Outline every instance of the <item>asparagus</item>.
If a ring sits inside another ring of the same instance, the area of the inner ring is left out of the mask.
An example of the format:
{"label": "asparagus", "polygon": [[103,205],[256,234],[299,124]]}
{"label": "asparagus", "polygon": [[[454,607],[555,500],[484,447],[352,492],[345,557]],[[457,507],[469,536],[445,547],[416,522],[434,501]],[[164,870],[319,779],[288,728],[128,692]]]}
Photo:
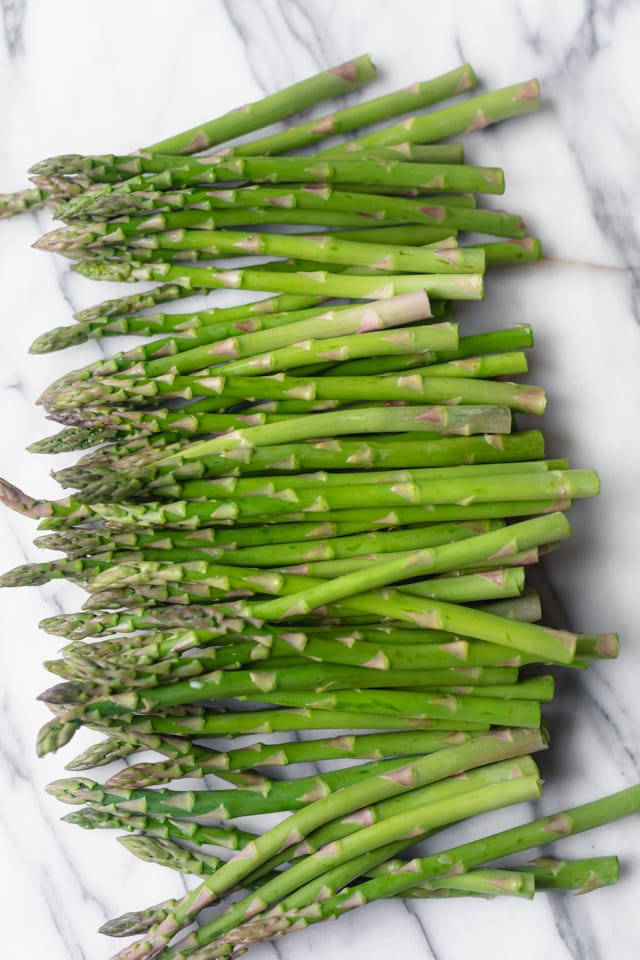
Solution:
{"label": "asparagus", "polygon": [[[114,336],[128,333],[141,336],[148,336],[154,333],[181,333],[192,347],[196,329],[217,320],[230,323],[221,332],[223,337],[231,335],[238,330],[259,329],[261,324],[266,325],[268,316],[273,313],[296,311],[323,302],[323,298],[288,295],[272,297],[237,307],[214,308],[193,313],[177,313],[129,314],[124,302],[119,313],[117,309],[113,317],[108,311],[104,315],[89,316],[68,327],[56,327],[36,338],[29,349],[31,353],[46,353],[104,336]],[[160,350],[164,343],[160,343],[149,351]],[[192,296],[191,291],[185,291],[182,296]],[[118,301],[106,301],[106,305]],[[320,305],[318,313],[325,309]],[[209,334],[203,334],[203,340]],[[122,298],[126,300],[137,298]]]}
{"label": "asparagus", "polygon": [[[518,677],[518,668],[534,662],[584,667],[592,659],[617,655],[616,635],[578,635],[538,626],[539,599],[523,589],[524,568],[571,530],[555,509],[597,492],[597,475],[546,460],[540,433],[510,434],[514,412],[544,412],[542,390],[488,379],[527,371],[524,354],[509,352],[531,345],[530,329],[457,338],[446,300],[480,297],[482,265],[537,260],[541,249],[517,216],[478,209],[465,191],[502,192],[502,171],[462,165],[458,149],[429,142],[537,107],[537,83],[532,81],[396,124],[315,157],[265,157],[383,117],[416,99],[433,102],[474,80],[470,68],[278,134],[191,160],[178,155],[266,124],[336,84],[349,87],[372,69],[361,59],[132,156],[58,158],[36,167],[36,181],[56,213],[82,217],[37,244],[79,260],[77,271],[90,277],[165,281],[152,292],[91,308],[74,329],[53,331],[35,342],[38,352],[106,334],[167,332],[170,336],[69,374],[48,388],[42,401],[67,429],[38,450],[101,444],[57,477],[80,493],[60,502],[37,501],[3,482],[2,499],[57,532],[43,543],[66,551],[68,559],[20,568],[1,578],[6,585],[64,576],[88,587],[97,612],[54,618],[46,626],[75,640],[48,667],[65,681],[41,695],[55,716],[38,738],[43,753],[65,744],[82,723],[108,736],[70,763],[73,770],[152,748],[166,757],[158,764],[135,764],[103,786],[81,779],[57,782],[51,792],[92,805],[77,822],[146,832],[122,841],[138,855],[208,877],[200,890],[109,925],[110,932],[149,931],[124,958],[235,956],[249,945],[388,893],[427,896],[505,892],[531,896],[537,887],[591,887],[615,878],[617,864],[540,864],[506,873],[477,870],[488,859],[550,830],[573,831],[567,812],[534,831],[525,828],[406,865],[394,859],[409,842],[459,818],[539,794],[536,767],[524,754],[543,745],[539,707],[554,696],[551,676]],[[138,310],[220,286],[278,291],[283,295],[232,309],[146,316]],[[204,736],[346,728],[372,734],[216,751],[192,742]],[[300,780],[274,781],[254,767],[332,758],[364,759],[364,765]],[[297,810],[263,837],[179,818]],[[251,894],[165,951],[170,941],[206,907],[243,884]],[[292,258],[230,271],[184,264],[238,252]],[[147,789],[180,776],[204,776],[214,770],[236,789],[184,791]],[[516,239],[457,248],[456,233],[463,229]],[[246,232],[253,226],[342,227],[319,234]],[[242,852],[225,864],[198,847],[217,842]],[[381,301],[325,309],[329,297]],[[244,178],[257,184],[211,190],[206,186]],[[358,231],[363,217],[382,226]],[[407,326],[444,315],[445,323]],[[504,518],[542,516],[505,526]],[[453,862],[455,878],[437,878]],[[492,596],[498,603],[463,606]],[[494,724],[513,728],[486,735]],[[214,438],[184,442],[193,433]]]}
{"label": "asparagus", "polygon": [[81,826],[85,829],[124,829],[129,831],[140,830],[148,835],[165,839],[177,839],[184,840],[197,844],[209,844],[231,850],[238,850],[255,838],[255,834],[229,824],[223,826],[207,824],[199,824],[186,820],[175,820],[165,817],[157,817],[147,814],[136,814],[119,811],[104,811],[96,807],[86,807],[60,818],[65,822]]}
{"label": "asparagus", "polygon": [[[70,168],[81,173],[91,181],[98,181],[95,187],[90,186],[85,193],[67,200],[63,213],[63,219],[71,218],[86,211],[88,202],[90,210],[97,197],[107,203],[111,196],[122,197],[139,190],[156,189],[165,190],[224,182],[250,181],[260,183],[299,182],[307,183],[332,182],[413,187],[417,186],[426,191],[500,193],[504,192],[504,178],[501,169],[466,165],[408,162],[401,160],[378,160],[372,155],[343,160],[339,157],[247,157],[211,155],[186,159],[166,152],[139,151],[133,155],[106,155],[69,158]],[[34,182],[41,182],[37,175]]]}
{"label": "asparagus", "polygon": [[[277,875],[272,870],[286,860],[297,862],[303,857],[316,852],[330,843],[356,833],[364,828],[401,814],[405,815],[411,811],[421,811],[425,806],[449,799],[453,800],[473,790],[520,777],[530,777],[537,774],[537,768],[531,757],[524,757],[516,761],[505,761],[488,765],[476,770],[413,790],[362,809],[357,814],[328,824],[311,833],[300,847],[291,852],[286,850],[271,860],[266,868],[257,871],[246,880],[247,886],[256,887],[258,879],[266,872],[275,879]],[[219,866],[218,862],[213,869],[197,871],[201,873],[212,873]],[[157,853],[169,852],[164,844]],[[180,862],[172,864],[175,869],[180,869]],[[180,856],[179,851],[175,851],[177,861]]]}
{"label": "asparagus", "polygon": [[[224,623],[218,628],[209,608],[203,605],[155,608],[140,607],[114,613],[85,611],[46,618],[39,625],[47,632],[74,640],[103,635],[112,639],[127,631],[157,628],[196,631],[197,640],[205,640],[224,635],[228,629]],[[512,619],[534,622],[540,619],[541,611],[537,595],[530,592],[514,600],[505,601],[509,605],[506,611],[504,600],[480,606],[488,612],[497,612]],[[578,636],[591,637],[589,649],[601,651],[598,655],[616,657],[617,651],[614,634]],[[447,642],[451,639],[442,632],[425,629],[418,632],[422,642]],[[380,627],[385,635],[385,641],[392,642],[398,628],[398,623],[391,623]],[[403,623],[402,642],[415,642],[416,628]],[[244,622],[237,620],[232,626],[234,630],[241,630]],[[583,651],[580,656],[597,656]],[[310,629],[308,623],[304,629]]]}
{"label": "asparagus", "polygon": [[[392,710],[423,719],[446,720],[452,723],[455,716],[464,722],[506,724],[529,726],[539,723],[539,704],[527,700],[507,702],[499,698],[467,696],[428,696],[388,692],[385,688],[431,684],[436,688],[455,677],[455,671],[426,671],[394,671],[392,675],[364,668],[325,664],[320,672],[312,666],[291,666],[261,671],[217,671],[199,676],[197,680],[175,682],[168,685],[132,687],[126,692],[111,692],[97,688],[94,700],[91,689],[79,691],[74,684],[45,692],[39,699],[66,704],[80,692],[81,698],[73,707],[43,726],[37,745],[41,755],[54,751],[67,742],[81,723],[100,717],[126,712],[148,713],[159,707],[187,704],[204,700],[249,696],[267,703],[287,701],[287,691],[305,691],[304,696],[314,709],[333,708],[350,711],[381,712],[386,703]],[[329,682],[332,689],[345,690],[356,684],[363,689],[374,688],[372,696],[357,693],[312,697],[310,692],[322,682]],[[285,691],[276,696],[275,690]]]}
{"label": "asparagus", "polygon": [[[452,720],[439,720],[398,714],[301,708],[285,709],[263,709],[247,712],[211,712],[205,715],[188,715],[184,718],[163,714],[132,718],[124,714],[106,718],[91,718],[95,722],[119,729],[123,723],[135,734],[139,731],[186,737],[256,734],[310,730],[331,730],[354,729],[390,731],[412,729],[452,732]],[[456,720],[454,732],[486,732],[489,728],[489,722]]]}
{"label": "asparagus", "polygon": [[[12,578],[6,573],[2,579],[3,585],[23,585],[27,583],[46,582],[48,579],[103,569],[114,563],[160,562],[181,563],[197,560],[209,562],[218,561],[235,566],[273,567],[273,550],[268,546],[233,549],[209,546],[204,541],[201,548],[193,537],[174,533],[163,539],[150,535],[134,536],[129,546],[140,549],[125,550],[118,549],[117,539],[110,544],[114,549],[102,550],[94,557],[86,558],[87,548],[80,537],[78,544],[81,556],[62,561],[52,561],[41,564],[29,564],[14,569]],[[472,521],[468,523],[433,525],[386,533],[367,533],[317,541],[314,546],[307,541],[295,541],[281,546],[279,551],[281,564],[306,563],[321,560],[337,560],[360,556],[364,554],[398,552],[405,548],[428,547],[464,539],[502,526],[501,521]],[[51,546],[59,542],[61,534],[40,538],[39,545]],[[310,568],[298,572],[311,573]],[[125,537],[121,546],[127,545]]]}
{"label": "asparagus", "polygon": [[[200,546],[206,549],[216,546],[231,551],[246,547],[266,546],[273,544],[313,541],[320,539],[349,536],[368,532],[368,525],[355,522],[339,524],[305,523],[259,527],[206,529],[185,534],[175,531],[166,534],[150,529],[135,531],[84,530],[64,531],[38,539],[38,545],[58,549],[54,544],[64,544],[63,550],[70,546],[77,547],[83,555],[104,548],[110,550],[113,543],[116,548],[139,549],[151,548],[156,549],[191,548]],[[486,528],[482,526],[469,528],[476,532],[481,532]],[[499,523],[491,525],[485,529],[498,529]]]}
{"label": "asparagus", "polygon": [[364,151],[406,142],[426,144],[462,133],[467,133],[484,128],[493,123],[538,109],[540,102],[539,86],[537,80],[533,79],[471,98],[454,106],[411,118],[396,125],[387,127],[377,132],[350,141],[346,144],[325,152]]}
{"label": "asparagus", "polygon": [[[371,525],[391,527],[407,523],[526,515],[533,512],[551,512],[557,510],[563,496],[588,497],[597,494],[597,479],[592,471],[573,470],[499,475],[427,480],[409,484],[358,484],[349,489],[349,493],[362,498],[360,502],[370,505],[356,511],[353,520],[368,519]],[[9,502],[17,510],[32,516],[60,518],[62,522],[100,518],[117,529],[133,525],[191,529],[231,520],[256,524],[275,517],[282,521],[304,519],[311,513],[317,521],[348,519],[349,504],[353,501],[343,487],[305,487],[293,495],[284,489],[278,496],[268,495],[200,501],[152,501],[144,503],[117,503],[64,501],[44,502]],[[40,526],[46,528],[56,524],[56,520],[44,520]],[[459,501],[471,498],[470,505],[459,505]]]}
{"label": "asparagus", "polygon": [[0,219],[7,219],[17,214],[30,210],[41,208],[46,202],[48,196],[46,192],[38,188],[28,188],[17,192],[6,194],[0,194]]}
{"label": "asparagus", "polygon": [[190,752],[177,759],[148,763],[139,763],[125,768],[112,776],[108,782],[108,786],[147,787],[187,776],[193,777],[228,769],[241,771],[258,767],[280,766],[304,762],[365,758],[378,759],[395,755],[424,754],[469,741],[475,734],[462,732],[452,733],[437,731],[403,731],[399,732],[339,736],[329,739],[318,739],[270,744],[258,741],[241,748],[215,753],[193,745]]}
{"label": "asparagus", "polygon": [[369,54],[365,54],[285,88],[250,104],[242,106],[216,119],[154,144],[153,152],[189,154],[254,131],[305,109],[320,101],[352,90],[372,79],[375,73]]}
{"label": "asparagus", "polygon": [[330,795],[292,815],[281,824],[268,831],[244,849],[242,858],[233,858],[212,877],[208,878],[198,890],[186,895],[156,929],[151,928],[144,942],[130,950],[130,960],[134,960],[166,945],[177,931],[181,930],[202,909],[253,871],[260,867],[283,847],[301,842],[307,834],[329,820],[334,819],[362,806],[404,792],[409,786],[416,787],[494,761],[524,754],[544,746],[537,731],[511,731],[477,738],[469,744],[450,748],[407,764],[405,784],[400,783],[397,778],[374,777]]}
{"label": "asparagus", "polygon": [[214,872],[225,861],[221,859],[191,848],[186,848],[173,841],[155,837],[149,837],[140,835],[130,836],[125,835],[117,838],[118,842],[137,857],[145,861],[169,867],[185,874],[208,875]]}
{"label": "asparagus", "polygon": [[164,818],[184,817],[229,819],[254,814],[302,809],[317,799],[329,795],[336,790],[366,781],[373,777],[391,774],[406,765],[407,758],[392,758],[349,767],[330,773],[282,781],[272,780],[262,777],[248,789],[199,790],[195,791],[154,790],[105,787],[87,778],[68,778],[52,782],[46,788],[48,793],[65,803],[79,805],[86,803],[101,810],[147,815]]}
{"label": "asparagus", "polygon": [[[418,884],[402,892],[401,896],[408,898],[439,898],[453,896],[482,896],[486,898],[497,896],[519,896],[529,898],[539,891],[577,889],[579,893],[585,893],[602,886],[617,882],[619,875],[618,861],[616,857],[599,857],[573,861],[561,861],[545,858],[525,864],[519,864],[509,869],[473,869],[460,875],[436,877]],[[119,918],[104,925],[101,931],[112,936],[124,936],[143,932],[168,912],[169,906],[160,905],[154,914],[152,910]],[[383,871],[393,864],[401,867],[402,861],[389,860],[367,871],[367,876],[375,876],[378,871]]]}
{"label": "asparagus", "polygon": [[326,184],[309,184],[296,187],[268,187],[257,185],[222,191],[190,190],[128,193],[125,197],[85,197],[83,203],[94,219],[102,220],[122,215],[140,216],[146,212],[188,210],[215,211],[208,229],[259,223],[359,226],[363,219],[396,224],[422,224],[446,230],[446,236],[459,229],[505,237],[525,237],[525,225],[520,217],[503,211],[471,209],[457,205],[448,206],[437,197],[415,199],[345,191]]}
{"label": "asparagus", "polygon": [[[223,410],[230,404],[247,397],[252,400],[301,398],[307,401],[335,400],[342,404],[358,403],[365,394],[370,404],[401,401],[405,403],[464,404],[468,410],[474,405],[497,408],[504,407],[541,416],[546,405],[543,388],[464,377],[421,376],[420,373],[385,377],[294,377],[280,371],[276,378],[257,377],[255,364],[234,364],[231,369],[243,369],[244,376],[224,375],[224,370],[205,371],[205,375],[169,376],[150,381],[125,376],[105,380],[102,385],[77,389],[73,387],[59,393],[48,404],[58,410],[71,409],[84,393],[88,402],[140,401],[155,396],[182,398],[218,396],[222,399],[217,409]],[[430,329],[423,332],[397,331],[386,336],[373,337],[372,354],[405,352],[429,343],[437,334]],[[289,361],[299,362],[300,355],[322,355],[324,348],[323,342],[312,342],[309,349],[294,347],[272,359],[273,354],[264,354],[254,362],[263,362],[267,368],[287,367]],[[363,349],[356,340],[349,340],[346,347],[338,346],[332,355],[362,355]],[[296,431],[296,424],[288,419],[279,432]],[[338,413],[341,418],[361,412],[357,407]],[[306,439],[312,436],[298,419],[306,435],[291,439]],[[246,377],[249,370],[254,376]]]}
{"label": "asparagus", "polygon": [[82,378],[112,374],[144,361],[151,377],[174,369],[184,371],[200,369],[213,363],[211,345],[219,342],[223,360],[290,345],[300,339],[331,337],[390,326],[401,325],[428,318],[433,312],[422,290],[372,304],[326,308],[322,306],[296,311],[277,312],[260,316],[251,315],[250,304],[241,315],[234,309],[206,311],[194,316],[198,321],[198,326],[185,330],[184,335],[165,338],[85,368]]}
{"label": "asparagus", "polygon": [[[477,866],[551,841],[579,833],[635,813],[640,809],[640,788],[635,786],[601,799],[556,813],[517,827],[422,858],[410,861],[389,874],[367,881],[326,900],[307,912],[305,917],[296,916],[297,922],[313,922],[317,919],[334,918],[355,907],[379,898],[397,894],[421,882],[446,872],[465,872]],[[287,916],[285,905],[280,905],[273,913],[274,931],[283,932],[288,928],[294,915]]]}
{"label": "asparagus", "polygon": [[424,806],[446,799],[455,800],[462,795],[489,785],[495,785],[508,779],[535,776],[538,772],[536,765],[530,756],[523,756],[515,762],[511,760],[493,763],[440,782],[411,790],[407,793],[382,800],[346,817],[328,823],[307,835],[303,843],[291,851],[285,850],[270,861],[267,867],[262,868],[250,875],[246,882],[248,886],[256,887],[266,872],[288,860],[296,866],[301,858],[326,848],[335,841],[351,835],[365,828],[413,810],[418,811]]}
{"label": "asparagus", "polygon": [[428,81],[417,82],[402,90],[376,98],[355,106],[346,108],[266,137],[226,149],[231,155],[274,154],[285,153],[322,139],[373,124],[418,107],[427,106],[472,88],[477,84],[472,67],[467,63],[458,68]]}
{"label": "asparagus", "polygon": [[[191,154],[262,128],[308,108],[321,101],[345,93],[370,81],[376,74],[369,54],[365,54],[286,87],[276,93],[237,108],[217,118],[158,142],[148,149],[155,153]],[[66,167],[66,157],[43,161],[32,168],[34,172],[58,173]],[[465,77],[470,82],[474,74],[463,67]]]}
{"label": "asparagus", "polygon": [[[199,500],[242,499],[246,497],[267,496],[279,494],[295,486],[296,490],[303,492],[312,489],[317,493],[320,489],[339,488],[344,484],[343,475],[339,473],[318,471],[293,476],[276,474],[272,476],[248,477],[223,477],[203,479],[188,479],[178,484],[174,479],[168,480],[162,477],[150,484],[150,495],[155,496],[157,490],[170,496],[179,494],[188,499]],[[358,485],[376,487],[403,484],[417,484],[427,481],[457,478],[469,480],[481,477],[503,477],[508,474],[521,475],[552,473],[557,474],[568,469],[568,460],[534,460],[508,463],[466,464],[442,467],[430,467],[416,470],[364,471],[357,475]],[[76,500],[68,498],[50,509],[52,513],[65,514],[78,509],[80,518],[85,517],[79,502],[88,501],[85,492]],[[588,478],[573,475],[572,480],[579,482]]]}
{"label": "asparagus", "polygon": [[[390,559],[382,559],[371,564],[367,570],[339,576],[327,583],[318,583],[282,602],[272,601],[260,606],[259,619],[281,618],[292,614],[292,605],[298,613],[306,613],[313,606],[346,598],[358,593],[411,577],[431,575],[457,569],[472,563],[505,557],[544,543],[551,543],[565,538],[571,534],[570,526],[563,513],[556,513],[517,523],[469,538],[415,550],[401,552]],[[97,590],[111,587],[115,584],[144,581],[156,572],[165,582],[173,580],[180,582],[192,575],[196,579],[225,575],[227,568],[195,561],[190,570],[180,564],[147,566],[138,571],[133,570],[133,577],[129,578],[127,569],[109,568],[94,578],[92,587]],[[253,572],[250,567],[244,575],[248,580]],[[238,575],[242,575],[242,568],[237,567]]]}
{"label": "asparagus", "polygon": [[[333,889],[327,882],[332,863],[341,880],[334,886],[338,890],[355,871],[361,872],[363,864],[354,862],[358,856],[379,847],[379,858],[386,858],[388,851],[382,844],[389,843],[413,830],[418,836],[437,827],[484,811],[534,798],[540,793],[537,777],[520,777],[508,782],[469,791],[454,799],[429,805],[415,817],[401,814],[369,827],[352,836],[336,842],[305,858],[301,864],[291,867],[273,880],[264,884],[257,892],[237,902],[218,918],[206,924],[196,932],[185,937],[176,944],[176,951],[189,950],[210,943],[237,924],[250,919],[270,904],[303,884],[299,895],[305,905],[312,889]],[[154,943],[164,938],[164,931],[172,926],[174,916],[179,915],[177,907],[174,913],[160,924],[157,934],[153,929],[149,931],[149,940]],[[214,878],[222,876],[220,871],[204,883],[208,887],[212,887]],[[197,958],[200,950],[191,954]],[[309,882],[318,877],[316,884]]]}
{"label": "asparagus", "polygon": [[[542,434],[538,431],[527,431],[510,435],[485,433],[480,435],[460,437],[453,436],[429,437],[422,432],[419,436],[425,438],[418,444],[410,442],[410,437],[373,437],[351,440],[346,438],[298,443],[280,444],[249,450],[245,459],[232,462],[223,455],[210,455],[161,475],[174,476],[179,479],[183,476],[213,476],[223,473],[238,475],[276,471],[288,473],[320,469],[338,470],[360,467],[411,467],[444,466],[466,463],[513,462],[541,457],[544,452]],[[58,472],[57,478],[62,481],[65,476]]]}
{"label": "asparagus", "polygon": [[371,242],[364,242],[321,234],[314,236],[257,233],[217,230],[199,230],[174,230],[129,241],[129,248],[135,257],[137,250],[201,251],[215,257],[222,255],[268,255],[320,261],[323,265],[334,264],[372,267],[380,271],[399,272],[469,273],[482,271],[484,264],[484,251],[443,248],[441,251]]}
{"label": "asparagus", "polygon": [[352,276],[317,271],[313,273],[273,273],[265,270],[245,268],[233,270],[219,270],[212,268],[185,267],[168,264],[138,264],[134,262],[88,261],[76,264],[74,270],[91,279],[124,281],[151,280],[173,281],[192,288],[209,288],[256,289],[275,292],[375,300],[422,289],[436,298],[453,299],[478,299],[482,297],[482,277],[478,274],[455,275],[441,274],[385,274],[382,284],[380,277]]}
{"label": "asparagus", "polygon": [[[188,372],[243,357],[260,356],[265,349],[274,350],[291,347],[301,341],[329,340],[350,335],[369,333],[413,323],[430,317],[430,306],[425,292],[418,290],[400,296],[352,307],[326,310],[311,310],[272,315],[266,322],[242,326],[240,336],[233,327],[222,324],[202,328],[202,336],[185,338],[192,346],[173,339],[147,350],[134,352],[127,363],[107,362],[97,366],[95,376],[136,369],[150,378],[169,372]],[[457,326],[449,323],[435,323],[428,327],[433,331],[434,350],[455,350],[458,345]]]}
{"label": "asparagus", "polygon": [[[187,314],[162,313],[139,315],[100,316],[65,327],[58,327],[36,338],[30,348],[30,353],[45,353],[81,343],[89,339],[109,335],[171,333],[175,336],[148,346],[148,353],[140,355],[140,349],[131,352],[133,361],[146,356],[162,356],[162,348],[172,352],[193,347],[199,342],[203,343],[231,336],[239,331],[246,332],[269,328],[269,324],[279,325],[277,318],[306,308],[320,314],[324,309],[317,297],[302,297],[294,295],[283,295],[260,300],[237,307],[217,308]],[[110,361],[99,361],[80,371],[75,371],[63,378],[63,382],[85,378],[104,367],[114,373]],[[297,319],[314,314],[309,311],[292,319]]]}
{"label": "asparagus", "polygon": [[[336,470],[363,467],[403,466],[434,467],[469,464],[493,464],[510,462],[510,454],[514,462],[539,458],[544,454],[541,435],[537,430],[511,436],[491,434],[471,437],[440,436],[429,432],[404,434],[399,438],[392,437],[312,441],[307,443],[279,444],[250,450],[241,463],[237,461],[229,468],[230,460],[223,455],[214,455],[176,467],[157,465],[154,474],[163,484],[178,483],[194,478],[211,478],[224,474],[231,476],[250,476],[262,470],[280,476],[323,467]],[[120,445],[114,453],[99,452],[91,455],[77,467],[56,471],[54,475],[63,486],[85,488],[94,480],[119,469],[119,458],[147,447],[156,450],[167,449],[169,443],[164,432],[146,437],[146,443],[140,439]],[[412,441],[425,438],[420,445]],[[284,539],[291,539],[285,532]]]}
{"label": "asparagus", "polygon": [[93,744],[68,765],[68,769],[86,769],[103,765],[110,763],[117,759],[128,756],[136,750],[136,742],[133,738],[123,737],[110,737],[97,744]]}

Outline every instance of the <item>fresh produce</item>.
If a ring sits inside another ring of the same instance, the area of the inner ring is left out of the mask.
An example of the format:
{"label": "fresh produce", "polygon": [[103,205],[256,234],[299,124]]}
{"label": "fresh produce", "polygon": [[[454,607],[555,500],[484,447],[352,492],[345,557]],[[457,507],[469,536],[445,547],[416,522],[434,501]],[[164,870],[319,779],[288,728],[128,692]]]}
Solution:
{"label": "fresh produce", "polygon": [[[37,739],[41,755],[58,750],[83,726],[101,737],[66,764],[73,775],[50,784],[49,793],[77,808],[62,819],[88,829],[122,829],[121,844],[138,858],[202,878],[194,892],[125,914],[101,928],[110,936],[140,935],[119,960],[211,960],[237,957],[249,947],[384,897],[533,896],[539,891],[592,889],[618,881],[617,857],[544,858],[505,867],[495,861],[640,811],[640,786],[445,850],[439,829],[540,795],[541,780],[532,754],[548,747],[543,706],[553,699],[555,669],[583,669],[619,653],[616,634],[574,634],[541,621],[540,599],[527,583],[528,568],[573,533],[566,516],[574,500],[598,494],[596,471],[546,457],[542,430],[519,430],[518,414],[544,415],[544,388],[510,380],[525,373],[533,332],[525,325],[472,334],[456,318],[455,301],[480,299],[495,266],[536,261],[541,249],[519,215],[482,207],[482,196],[504,191],[504,171],[467,164],[462,145],[441,142],[538,108],[536,80],[450,102],[477,84],[470,66],[239,144],[230,142],[370,81],[376,71],[366,55],[129,155],[55,156],[32,167],[34,189],[0,198],[0,217],[45,205],[63,223],[35,245],[74,260],[74,270],[90,279],[160,280],[152,290],[99,304],[35,340],[34,354],[128,333],[146,340],[65,375],[44,390],[40,403],[62,430],[31,445],[33,452],[84,451],[76,463],[55,472],[67,496],[42,501],[0,480],[0,499],[39,522],[38,546],[60,551],[62,558],[18,567],[0,577],[3,586],[37,585],[66,577],[89,594],[83,611],[51,617],[41,625],[66,643],[45,665],[59,681],[39,697],[52,713]],[[241,305],[191,310],[188,299],[221,287],[275,294]],[[236,820],[268,812],[285,817],[262,833]],[[407,861],[402,852],[428,836],[433,853]],[[98,768],[124,757],[129,763],[100,782]],[[363,134],[316,152],[324,139],[357,130]],[[331,768],[299,773],[296,765],[328,761]],[[200,914],[214,903],[224,907],[213,920]]]}

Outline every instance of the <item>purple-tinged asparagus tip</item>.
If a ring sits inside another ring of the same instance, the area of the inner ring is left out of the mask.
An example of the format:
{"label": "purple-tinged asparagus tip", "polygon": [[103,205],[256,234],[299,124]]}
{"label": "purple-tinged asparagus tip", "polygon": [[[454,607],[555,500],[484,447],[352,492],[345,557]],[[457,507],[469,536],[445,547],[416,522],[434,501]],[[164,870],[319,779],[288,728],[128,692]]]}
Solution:
{"label": "purple-tinged asparagus tip", "polygon": [[50,504],[46,501],[38,501],[28,495],[21,490],[0,477],[0,501],[13,510],[17,512],[35,519],[40,519],[51,516],[51,509]]}

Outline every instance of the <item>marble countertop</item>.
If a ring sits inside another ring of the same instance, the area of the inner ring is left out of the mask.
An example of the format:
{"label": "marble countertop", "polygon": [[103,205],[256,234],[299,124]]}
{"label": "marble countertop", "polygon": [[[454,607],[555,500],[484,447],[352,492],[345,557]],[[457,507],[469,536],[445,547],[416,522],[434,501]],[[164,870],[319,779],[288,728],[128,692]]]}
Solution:
{"label": "marble countertop", "polygon": [[[547,559],[546,620],[584,631],[618,630],[622,637],[622,657],[561,681],[559,701],[550,712],[552,749],[541,763],[546,782],[539,811],[550,811],[631,785],[640,778],[639,654],[636,625],[640,458],[634,414],[640,407],[640,208],[637,200],[640,129],[636,91],[640,6],[628,0],[487,0],[437,4],[418,0],[185,0],[87,5],[79,0],[0,0],[0,187],[20,189],[29,163],[55,153],[125,151],[370,49],[379,68],[377,94],[471,61],[487,90],[538,75],[543,84],[544,110],[466,140],[472,162],[504,165],[507,177],[506,208],[521,213],[544,244],[546,259],[538,266],[492,273],[485,301],[460,312],[467,331],[484,325],[530,321],[537,336],[531,379],[547,386],[551,403],[545,426],[551,454],[600,470],[603,495],[574,509],[575,539]],[[51,680],[39,664],[57,650],[56,640],[36,630],[40,617],[79,608],[81,592],[58,582],[39,589],[5,591],[0,599],[4,635],[0,644],[0,878],[4,954],[53,960],[96,960],[112,952],[95,930],[107,917],[182,893],[184,886],[178,875],[137,862],[108,835],[85,832],[58,822],[64,810],[42,787],[60,775],[65,756],[35,759],[34,737],[47,712],[34,698]],[[636,818],[571,840],[563,849],[574,856],[619,852],[624,868],[620,885],[583,897],[541,895],[532,903],[515,901],[385,902],[254,950],[251,957],[288,960],[405,957],[414,960],[500,960],[517,955],[518,960],[636,960],[640,941],[640,824]],[[57,494],[48,474],[55,461],[24,453],[25,444],[50,431],[34,402],[44,386],[67,369],[100,356],[95,344],[48,356],[29,357],[26,350],[36,334],[70,320],[70,312],[125,288],[99,288],[70,272],[66,262],[29,248],[49,223],[40,211],[0,225],[0,474],[42,496]],[[33,523],[3,511],[0,515],[0,570],[43,556],[32,545]],[[482,819],[486,831],[521,821],[529,811],[518,808]]]}

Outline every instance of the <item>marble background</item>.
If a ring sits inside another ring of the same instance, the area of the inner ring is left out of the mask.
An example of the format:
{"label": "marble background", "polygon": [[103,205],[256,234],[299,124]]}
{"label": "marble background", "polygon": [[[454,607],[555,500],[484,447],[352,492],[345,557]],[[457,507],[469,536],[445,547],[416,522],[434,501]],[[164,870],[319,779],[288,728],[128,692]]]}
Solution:
{"label": "marble background", "polygon": [[[542,763],[546,783],[541,810],[548,811],[630,785],[640,778],[638,679],[640,663],[636,633],[639,452],[635,415],[640,406],[640,214],[637,189],[640,136],[636,90],[640,4],[631,0],[465,0],[437,4],[431,0],[164,0],[89,4],[76,0],[0,0],[0,188],[20,189],[29,163],[55,153],[121,151],[151,141],[369,49],[380,70],[372,95],[434,75],[469,59],[486,89],[540,76],[545,102],[542,112],[467,139],[471,162],[500,164],[507,170],[506,208],[523,214],[544,243],[547,258],[538,267],[504,270],[491,276],[485,302],[463,312],[465,328],[530,321],[538,337],[531,378],[548,386],[550,403],[546,426],[551,454],[601,471],[603,496],[574,510],[575,538],[548,561],[547,620],[588,631],[619,630],[623,640],[621,659],[561,681],[561,700],[550,713],[554,746]],[[111,949],[94,931],[108,916],[181,893],[182,880],[169,872],[137,862],[108,835],[90,834],[58,822],[63,809],[42,791],[48,781],[60,776],[64,757],[35,758],[33,740],[47,713],[33,698],[50,681],[39,663],[56,652],[56,640],[37,631],[39,617],[79,607],[80,592],[55,582],[42,589],[6,591],[0,598],[0,893],[3,955],[64,960],[97,960]],[[636,819],[575,839],[562,848],[575,855],[618,852],[624,861],[622,882],[585,898],[540,896],[535,902],[384,903],[253,951],[256,960],[340,960],[347,957],[387,960],[392,953],[416,960],[517,959],[636,960],[639,945],[640,825]],[[48,473],[54,461],[24,453],[24,445],[51,430],[34,404],[42,388],[71,365],[79,366],[100,355],[96,344],[44,357],[28,357],[27,348],[38,332],[69,321],[70,312],[115,292],[71,275],[65,262],[29,249],[49,223],[39,212],[0,225],[0,473],[39,495],[57,495]],[[0,569],[42,557],[31,544],[33,523],[2,511],[0,518]],[[518,809],[483,818],[486,831],[521,820],[529,812]]]}

